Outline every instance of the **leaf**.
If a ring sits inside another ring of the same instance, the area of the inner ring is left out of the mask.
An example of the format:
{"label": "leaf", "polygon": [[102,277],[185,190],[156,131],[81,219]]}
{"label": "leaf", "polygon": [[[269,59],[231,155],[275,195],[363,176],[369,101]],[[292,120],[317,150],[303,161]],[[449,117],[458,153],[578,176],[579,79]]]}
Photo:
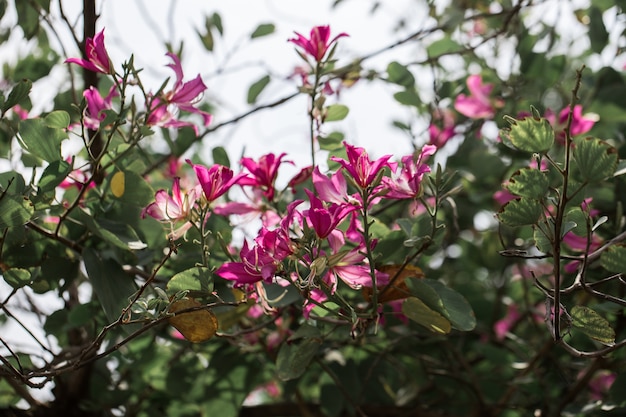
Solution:
{"label": "leaf", "polygon": [[570,310],[570,314],[572,321],[572,325],[591,338],[603,344],[610,346],[614,345],[615,337],[615,331],[610,327],[609,322],[593,310],[585,306],[575,306]]}
{"label": "leaf", "polygon": [[588,216],[584,213],[580,207],[575,207],[567,212],[564,217],[564,221],[572,223],[574,227],[570,227],[570,231],[579,236],[587,236],[587,228]]}
{"label": "leaf", "polygon": [[522,198],[510,201],[503,207],[497,215],[500,221],[503,223],[513,227],[536,224],[543,211],[541,204],[537,200],[525,198]]}
{"label": "leaf", "polygon": [[20,81],[17,85],[15,85],[9,94],[7,99],[2,105],[1,109],[2,113],[7,111],[14,106],[18,104],[23,100],[27,98],[31,90],[32,86],[32,82],[28,78]]}
{"label": "leaf", "polygon": [[447,334],[451,331],[451,323],[439,313],[431,309],[421,300],[415,297],[409,297],[402,303],[402,311],[404,315],[434,333]]}
{"label": "leaf", "polygon": [[589,18],[590,22],[587,26],[589,29],[589,39],[591,44],[591,48],[593,52],[600,54],[609,42],[609,35],[604,24],[602,11],[597,7],[593,6],[589,8]]}
{"label": "leaf", "polygon": [[230,167],[230,161],[228,155],[228,154],[224,148],[225,147],[219,146],[217,146],[212,149],[212,154],[213,162],[216,164],[222,165],[223,166]]}
{"label": "leaf", "polygon": [[8,227],[18,226],[26,224],[32,216],[34,212],[34,207],[30,201],[21,196],[16,196],[5,194],[0,200],[0,231]]}
{"label": "leaf", "polygon": [[540,199],[545,196],[549,186],[549,179],[545,173],[537,169],[528,168],[524,168],[513,174],[507,187],[510,192],[519,196],[534,199]]}
{"label": "leaf", "polygon": [[609,246],[604,252],[603,250],[600,260],[602,267],[611,272],[620,273],[626,273],[626,245],[622,244],[617,244]]}
{"label": "leaf", "polygon": [[214,313],[207,309],[203,309],[177,314],[177,312],[195,307],[201,307],[201,303],[193,299],[186,298],[181,300],[176,301],[169,306],[168,313],[176,314],[167,321],[174,327],[189,341],[193,343],[199,343],[208,340],[214,336],[218,329],[218,322]]}
{"label": "leaf", "polygon": [[328,122],[335,121],[339,121],[345,119],[349,112],[349,108],[347,106],[339,104],[335,104],[327,107],[325,116],[324,121]]}
{"label": "leaf", "polygon": [[274,33],[275,29],[275,25],[271,23],[266,23],[262,24],[259,24],[249,37],[253,39],[269,35],[270,34]]}
{"label": "leaf", "polygon": [[52,112],[45,116],[44,123],[47,127],[55,129],[65,129],[69,126],[70,122],[70,116],[66,111],[58,110]]}
{"label": "leaf", "polygon": [[305,338],[295,342],[287,342],[283,343],[278,353],[276,364],[278,378],[284,381],[295,379],[300,377],[306,370],[308,366],[320,348],[322,340],[316,336],[312,338]]}
{"label": "leaf", "polygon": [[211,278],[211,272],[207,267],[196,266],[178,273],[169,280],[166,286],[167,293],[171,296],[181,291],[190,291],[192,296],[196,295],[198,296],[210,294],[213,290],[213,282]]}
{"label": "leaf", "polygon": [[404,91],[396,92],[393,96],[395,100],[404,105],[414,106],[417,107],[421,105],[421,100],[416,90],[414,89],[408,89]]}
{"label": "leaf", "polygon": [[37,185],[40,191],[44,193],[49,191],[53,191],[59,184],[61,184],[71,171],[72,167],[67,161],[59,160],[51,163],[45,168]]}
{"label": "leaf", "polygon": [[19,140],[21,147],[30,153],[49,162],[53,162],[62,159],[61,152],[61,142],[68,137],[66,132],[62,129],[47,127],[42,119],[28,119],[20,122],[19,129]]}
{"label": "leaf", "polygon": [[268,84],[270,83],[271,79],[269,75],[265,75],[264,77],[255,82],[249,87],[247,95],[247,104],[254,104],[257,100],[258,97]]}
{"label": "leaf", "polygon": [[452,53],[458,51],[462,49],[458,43],[452,40],[449,36],[445,36],[444,38],[436,41],[431,44],[427,47],[427,52],[429,57],[437,57],[443,55]]}
{"label": "leaf", "polygon": [[387,69],[387,81],[409,88],[415,86],[415,79],[413,75],[407,67],[394,61],[388,64]]}
{"label": "leaf", "polygon": [[123,171],[118,171],[113,174],[110,183],[110,188],[112,193],[115,197],[120,198],[124,195],[125,189],[125,175]]}
{"label": "leaf", "polygon": [[545,153],[552,147],[555,137],[554,131],[547,119],[539,117],[536,108],[531,108],[533,115],[532,117],[527,117],[522,120],[516,120],[508,115],[504,117],[511,125],[506,135],[513,146],[522,151],[534,153]]}
{"label": "leaf", "polygon": [[94,292],[100,303],[107,317],[110,322],[116,321],[120,316],[122,312],[129,304],[129,298],[137,289],[132,276],[124,272],[121,266],[114,261],[101,258],[92,248],[86,247],[82,253],[86,271],[93,288]]}
{"label": "leaf", "polygon": [[129,224],[105,219],[96,219],[91,216],[82,210],[75,210],[76,219],[81,223],[91,232],[105,241],[121,249],[126,250],[142,249],[146,246],[140,240],[136,232]]}
{"label": "leaf", "polygon": [[318,142],[321,148],[319,149],[331,151],[345,147],[343,145],[344,135],[339,132],[332,132],[325,136],[322,135],[318,137]]}
{"label": "leaf", "polygon": [[574,141],[573,156],[582,178],[589,182],[599,182],[614,174],[617,166],[618,156],[617,150],[607,143],[596,138],[586,137],[588,138],[576,138]]}
{"label": "leaf", "polygon": [[146,180],[138,174],[129,170],[125,170],[121,171],[117,171],[111,178],[110,186],[111,194],[120,201],[136,207],[144,207],[153,201],[154,199],[155,192]]}
{"label": "leaf", "polygon": [[441,299],[445,309],[444,316],[449,319],[453,327],[459,330],[465,331],[469,331],[474,329],[476,325],[476,320],[475,315],[471,306],[464,296],[458,292],[438,281],[430,279],[424,279],[423,282],[433,288],[437,293]]}
{"label": "leaf", "polygon": [[28,270],[20,268],[12,268],[2,272],[2,275],[7,283],[16,289],[23,287],[27,285],[31,282],[31,274]]}

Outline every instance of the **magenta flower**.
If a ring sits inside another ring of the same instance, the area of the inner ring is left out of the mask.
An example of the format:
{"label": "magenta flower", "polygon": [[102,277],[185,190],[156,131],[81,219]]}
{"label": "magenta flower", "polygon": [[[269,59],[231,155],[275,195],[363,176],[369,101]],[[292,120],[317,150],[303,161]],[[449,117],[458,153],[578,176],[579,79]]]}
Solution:
{"label": "magenta flower", "polygon": [[392,155],[386,155],[375,161],[370,161],[369,157],[365,150],[360,147],[356,147],[344,142],[347,151],[348,161],[337,157],[331,157],[331,160],[339,163],[349,174],[360,188],[364,189],[368,187],[378,185],[373,183],[381,170],[386,166],[394,170],[397,164],[388,162]]}
{"label": "magenta flower", "polygon": [[[575,105],[572,114],[572,122],[570,132],[571,136],[577,136],[588,132],[593,127],[597,120],[597,115],[582,115],[582,105]],[[570,107],[568,106],[561,110],[557,119],[554,113],[549,108],[545,113],[544,117],[552,124],[557,134],[557,139],[563,142],[565,138],[564,130],[567,124],[567,120],[570,112]]]}
{"label": "magenta flower", "polygon": [[100,126],[100,122],[106,118],[104,111],[112,109],[112,99],[118,96],[116,86],[112,86],[108,94],[105,98],[102,97],[97,89],[91,86],[83,92],[86,102],[86,106],[84,114],[84,125],[89,129],[97,130]]}
{"label": "magenta flower", "polygon": [[399,173],[395,175],[391,178],[387,177],[383,178],[383,182],[389,191],[384,198],[397,199],[404,199],[415,198],[421,195],[422,190],[421,185],[422,179],[425,174],[431,171],[430,167],[424,163],[429,156],[434,154],[437,149],[434,145],[425,145],[422,149],[416,161],[412,155],[403,156],[402,160],[403,166]]}
{"label": "magenta flower", "polygon": [[354,211],[357,207],[350,205],[329,203],[326,207],[322,201],[309,190],[305,190],[310,200],[310,209],[303,211],[303,216],[307,219],[319,238],[327,238],[337,226],[350,212]]}
{"label": "magenta flower", "polygon": [[292,163],[289,161],[282,161],[283,157],[287,154],[283,153],[277,156],[271,153],[259,157],[258,163],[251,158],[245,157],[241,159],[241,164],[253,175],[242,178],[239,184],[243,186],[248,185],[248,186],[259,187],[263,190],[263,194],[269,201],[273,200],[275,193],[275,183],[278,173],[278,169],[281,163],[285,162]]}
{"label": "magenta flower", "polygon": [[85,51],[86,59],[78,58],[69,58],[64,61],[66,63],[74,63],[82,67],[91,71],[107,74],[113,74],[114,70],[104,44],[104,29],[94,36],[94,38],[87,38],[85,45]]}
{"label": "magenta flower", "polygon": [[313,172],[313,184],[318,195],[325,202],[343,205],[347,203],[358,206],[362,206],[360,199],[357,195],[348,195],[347,190],[347,184],[345,178],[341,172],[337,171],[332,174],[330,178],[320,172],[318,167],[316,166]]}
{"label": "magenta flower", "polygon": [[209,203],[214,201],[228,191],[231,187],[242,179],[244,174],[234,175],[233,171],[229,168],[218,164],[213,165],[209,168],[201,165],[195,165],[188,160],[187,161],[193,168],[206,198]]}
{"label": "magenta flower", "polygon": [[436,109],[433,115],[433,119],[428,129],[429,133],[429,144],[433,145],[439,148],[443,147],[447,142],[450,139],[455,135],[455,120],[454,113],[447,109]]}
{"label": "magenta flower", "polygon": [[287,40],[302,48],[306,54],[310,55],[316,62],[321,62],[329,49],[339,38],[349,36],[345,33],[341,33],[329,41],[330,35],[330,28],[327,24],[326,26],[317,26],[312,28],[310,32],[310,37],[308,38],[297,32],[295,32],[297,38],[292,38]]}
{"label": "magenta flower", "polygon": [[215,206],[214,213],[224,216],[236,215],[241,217],[240,223],[246,223],[260,218],[264,227],[272,227],[278,225],[281,220],[280,215],[266,203],[262,197],[262,191],[256,187],[251,193],[247,193],[250,202],[228,202]]}
{"label": "magenta flower", "polygon": [[[191,217],[191,213],[199,196],[199,190],[197,187],[192,189],[187,192],[182,192],[180,186],[180,178],[175,176],[172,187],[172,193],[171,197],[165,189],[159,189],[155,195],[155,202],[145,207],[141,214],[142,218],[149,216],[163,222],[170,222],[172,229],[168,236],[174,240],[180,238],[193,224],[188,221]],[[174,224],[180,221],[186,222],[180,227],[174,230]]]}
{"label": "magenta flower", "polygon": [[470,75],[467,79],[467,85],[470,93],[469,97],[461,93],[456,99],[454,105],[455,109],[460,113],[472,119],[489,119],[494,118],[496,107],[501,107],[503,104],[502,100],[490,98],[490,95],[494,85],[492,84],[483,84],[481,75]]}
{"label": "magenta flower", "polygon": [[173,63],[166,65],[174,70],[176,80],[172,90],[164,93],[159,97],[153,97],[148,105],[149,109],[149,114],[147,120],[147,124],[157,126],[179,128],[185,126],[191,126],[198,135],[197,127],[193,123],[185,122],[176,119],[175,114],[179,110],[200,115],[202,117],[204,126],[208,126],[212,119],[212,115],[206,112],[199,110],[195,106],[200,99],[203,93],[207,88],[199,75],[191,81],[183,82],[183,74],[181,62],[177,55],[170,53],[165,54],[172,59]]}

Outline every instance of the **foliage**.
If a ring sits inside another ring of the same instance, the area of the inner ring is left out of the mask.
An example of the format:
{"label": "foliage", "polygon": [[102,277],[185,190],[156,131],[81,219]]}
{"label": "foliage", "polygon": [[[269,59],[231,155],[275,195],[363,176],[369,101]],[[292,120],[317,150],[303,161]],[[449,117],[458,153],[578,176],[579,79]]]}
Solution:
{"label": "foliage", "polygon": [[[624,68],[598,65],[600,54],[621,58],[611,39],[624,17],[622,2],[594,1],[570,14],[588,29],[574,43],[538,14],[556,2],[422,2],[429,19],[404,19],[389,46],[349,61],[340,50],[349,35],[322,25],[288,39],[297,67],[289,77],[268,73],[247,83],[248,111],[227,121],[211,114],[220,104],[202,98],[207,87],[202,76],[188,77],[183,50],[168,44],[167,60],[174,76],[153,84],[131,56],[118,63],[106,51],[112,29],[96,28],[95,2],[84,2],[85,42],[64,15],[54,23],[51,1],[0,2],[1,17],[15,10],[16,27],[36,47],[15,63],[3,62],[3,89],[0,95],[0,195],[0,265],[3,280],[0,301],[0,409],[26,415],[248,415],[451,415],[622,415],[625,410],[625,317],[624,128],[626,103]],[[308,144],[311,165],[295,166],[288,153],[244,156],[232,164],[230,150],[214,145],[210,159],[197,150],[209,134],[267,109],[296,105],[295,97],[307,98]],[[354,117],[340,91],[384,86],[407,116],[392,123],[408,137],[414,153],[374,157],[370,150],[354,145],[342,122]],[[65,68],[69,82],[41,114],[32,114],[38,99],[30,90],[53,69]],[[214,12],[197,33],[207,55],[217,53],[228,22]],[[47,40],[65,23],[83,56],[69,56]],[[371,60],[409,43],[420,53],[377,69]],[[269,41],[284,49],[273,22],[264,22],[251,31],[246,42]],[[290,79],[288,94],[268,102],[267,96],[280,77]],[[45,311],[45,296],[60,301],[57,311]],[[35,349],[8,335],[17,327]],[[51,389],[51,400],[41,399],[40,389]]]}

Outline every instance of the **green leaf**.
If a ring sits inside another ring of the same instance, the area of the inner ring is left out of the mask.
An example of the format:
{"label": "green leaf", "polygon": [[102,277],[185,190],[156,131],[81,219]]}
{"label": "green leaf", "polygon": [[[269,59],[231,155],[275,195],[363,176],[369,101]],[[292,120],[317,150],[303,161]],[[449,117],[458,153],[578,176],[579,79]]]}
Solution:
{"label": "green leaf", "polygon": [[536,224],[543,211],[541,204],[536,199],[520,198],[521,199],[509,201],[500,211],[497,215],[500,221],[503,223],[513,227]]}
{"label": "green leaf", "polygon": [[58,110],[52,112],[45,116],[44,123],[47,127],[55,129],[65,129],[69,126],[70,122],[70,116],[66,111]]}
{"label": "green leaf", "polygon": [[215,164],[219,164],[223,166],[230,167],[230,162],[228,154],[224,148],[225,147],[219,146],[217,146],[212,149],[212,155],[213,161]]}
{"label": "green leaf", "polygon": [[30,219],[34,212],[34,207],[30,201],[21,196],[16,196],[5,194],[0,200],[0,231],[8,227],[18,226],[26,224]]}
{"label": "green leaf", "polygon": [[615,244],[617,245],[612,245],[602,252],[600,259],[601,265],[607,270],[611,272],[620,273],[626,273],[626,245],[622,244]]}
{"label": "green leaf", "polygon": [[570,311],[570,315],[572,319],[572,325],[594,340],[609,346],[613,346],[615,339],[615,332],[610,326],[609,322],[593,310],[585,306],[574,306]]}
{"label": "green leaf", "polygon": [[349,108],[347,106],[339,104],[335,104],[327,107],[326,111],[326,115],[324,121],[328,122],[335,121],[339,121],[345,119],[349,112]]}
{"label": "green leaf", "polygon": [[574,226],[570,228],[570,231],[579,236],[587,236],[587,228],[588,216],[584,213],[580,207],[576,207],[566,212],[564,219],[566,222],[570,222],[574,224]]}
{"label": "green leaf", "polygon": [[[120,194],[116,187],[116,193],[109,187],[110,192],[116,200],[138,207],[143,207],[151,203],[154,199],[155,192],[146,180],[138,174],[129,170],[119,171],[116,173],[123,172],[124,176],[118,176],[123,182],[122,192]],[[111,176],[111,181],[114,177],[115,174]]]}
{"label": "green leaf", "polygon": [[444,38],[436,41],[431,44],[427,47],[427,52],[429,57],[437,57],[443,55],[452,53],[458,51],[462,49],[457,42],[453,41],[449,36],[445,36]]}
{"label": "green leaf", "polygon": [[429,286],[435,290],[440,298],[444,308],[443,315],[449,320],[454,328],[463,331],[470,331],[474,329],[476,325],[476,320],[475,315],[471,306],[464,296],[440,282],[432,279],[422,279],[423,283]]}
{"label": "green leaf", "polygon": [[32,154],[49,162],[57,161],[62,159],[61,152],[61,142],[68,137],[64,130],[56,128],[51,128],[45,125],[43,119],[29,119],[20,122],[19,131],[20,146]]}
{"label": "green leaf", "polygon": [[304,373],[321,346],[322,340],[317,337],[299,339],[297,342],[287,342],[283,343],[278,353],[276,364],[278,378],[284,381],[290,380],[298,378]]}
{"label": "green leaf", "polygon": [[129,299],[136,290],[136,286],[131,275],[125,273],[121,266],[114,261],[101,258],[93,249],[88,247],[83,250],[82,254],[87,273],[95,294],[99,301],[109,321],[113,322],[119,318],[122,312],[129,304]]}
{"label": "green leaf", "polygon": [[397,92],[393,95],[394,99],[401,104],[411,106],[419,107],[421,104],[421,100],[416,90],[414,89],[408,89],[404,91]]}
{"label": "green leaf", "polygon": [[265,88],[270,82],[270,75],[266,75],[255,82],[249,87],[247,95],[247,104],[254,104],[257,100],[258,97]]}
{"label": "green leaf", "polygon": [[75,210],[76,219],[80,222],[92,233],[107,242],[123,250],[139,249],[145,246],[140,240],[133,228],[128,224],[105,219],[96,219],[91,216],[82,210]]}
{"label": "green leaf", "polygon": [[415,86],[415,79],[411,72],[409,71],[407,67],[394,61],[387,65],[387,80],[393,83],[409,88]]}
{"label": "green leaf", "polygon": [[39,13],[36,7],[34,7],[32,3],[28,1],[16,1],[15,6],[17,13],[18,20],[18,24],[23,30],[26,39],[31,39],[36,35],[39,28]]}
{"label": "green leaf", "polygon": [[574,139],[573,157],[583,179],[589,182],[597,182],[613,175],[616,169],[618,160],[618,153],[616,149],[607,143],[596,138],[586,137],[588,138],[578,138]]}
{"label": "green leaf", "polygon": [[275,29],[275,25],[271,23],[266,23],[262,24],[259,24],[249,37],[253,39],[269,35],[270,34],[274,33]]}
{"label": "green leaf", "polygon": [[175,274],[168,282],[166,288],[167,293],[171,296],[181,291],[190,291],[190,297],[206,296],[213,291],[213,282],[210,269],[205,267],[197,266]]}
{"label": "green leaf", "polygon": [[592,6],[589,10],[589,18],[590,22],[587,26],[589,29],[589,39],[591,44],[591,48],[593,52],[600,54],[609,42],[609,35],[604,24],[602,11],[597,7]]}
{"label": "green leaf", "polygon": [[443,334],[448,334],[451,330],[451,324],[444,316],[428,307],[423,301],[415,297],[409,297],[402,303],[402,312],[406,317],[424,327],[434,333]]}
{"label": "green leaf", "polygon": [[31,274],[28,270],[19,268],[12,268],[2,272],[5,281],[14,288],[19,288],[23,287],[27,285],[31,282]]}
{"label": "green leaf", "polygon": [[549,186],[549,179],[545,173],[537,169],[528,168],[524,168],[513,174],[507,187],[510,192],[519,196],[534,199],[540,199],[545,196]]}
{"label": "green leaf", "polygon": [[534,153],[545,153],[552,147],[555,137],[554,130],[548,121],[544,118],[539,117],[536,109],[532,108],[533,116],[520,120],[516,120],[509,116],[504,117],[511,124],[510,129],[505,133],[513,146],[522,151]]}
{"label": "green leaf", "polygon": [[320,149],[325,150],[331,151],[343,148],[343,144],[344,136],[341,132],[332,132],[325,136],[318,136],[318,142],[320,146]]}
{"label": "green leaf", "polygon": [[[553,248],[552,243],[553,235],[553,231],[548,231],[547,228],[549,227],[546,222],[542,222],[533,230],[533,238],[536,246],[541,252],[546,253],[551,253]],[[551,238],[547,236],[552,236]]]}
{"label": "green leaf", "polygon": [[28,79],[24,79],[19,82],[11,91],[8,96],[7,100],[3,103],[1,109],[3,113],[19,103],[23,100],[27,98],[31,90],[32,86],[32,82]]}
{"label": "green leaf", "polygon": [[41,193],[52,191],[68,176],[72,169],[72,166],[68,162],[61,160],[57,160],[48,165],[43,172],[40,180],[37,184]]}

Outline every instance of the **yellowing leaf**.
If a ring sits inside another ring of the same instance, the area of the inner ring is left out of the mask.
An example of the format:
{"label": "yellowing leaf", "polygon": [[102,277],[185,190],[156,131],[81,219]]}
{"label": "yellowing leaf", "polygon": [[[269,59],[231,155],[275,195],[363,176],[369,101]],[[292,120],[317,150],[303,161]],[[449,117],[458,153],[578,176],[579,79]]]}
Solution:
{"label": "yellowing leaf", "polygon": [[174,327],[190,342],[197,343],[205,341],[211,338],[216,334],[218,327],[218,322],[216,317],[212,311],[204,309],[177,314],[177,312],[203,305],[194,299],[182,299],[171,304],[169,308],[169,312],[175,315],[169,319],[169,323]]}
{"label": "yellowing leaf", "polygon": [[123,171],[117,171],[113,176],[110,183],[110,187],[112,192],[115,197],[120,198],[124,195],[125,189],[125,175]]}

